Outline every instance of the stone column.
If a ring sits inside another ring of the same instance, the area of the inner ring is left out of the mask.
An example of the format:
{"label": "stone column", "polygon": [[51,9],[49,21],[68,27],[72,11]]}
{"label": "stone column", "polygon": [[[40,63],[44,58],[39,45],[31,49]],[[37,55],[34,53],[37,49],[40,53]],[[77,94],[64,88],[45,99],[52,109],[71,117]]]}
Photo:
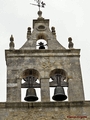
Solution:
{"label": "stone column", "polygon": [[41,100],[42,102],[46,102],[50,101],[50,95],[49,82],[49,78],[41,78]]}
{"label": "stone column", "polygon": [[8,83],[7,86],[7,102],[20,102],[21,100],[21,80],[19,79],[17,79],[17,83]]}
{"label": "stone column", "polygon": [[68,100],[71,101],[84,101],[85,100],[84,95],[84,93],[81,81],[78,81],[76,84],[74,79],[71,79],[67,82],[69,83],[68,86]]}
{"label": "stone column", "polygon": [[71,78],[69,78],[68,84],[69,82],[68,87],[68,93],[69,101],[84,101],[85,100],[84,95],[83,85],[81,71],[79,59],[78,57],[73,57],[75,58],[71,58],[70,61],[71,66],[69,70],[68,68],[69,72],[70,76],[71,74]]}
{"label": "stone column", "polygon": [[17,101],[20,102],[21,102],[21,79],[19,78],[17,78]]}

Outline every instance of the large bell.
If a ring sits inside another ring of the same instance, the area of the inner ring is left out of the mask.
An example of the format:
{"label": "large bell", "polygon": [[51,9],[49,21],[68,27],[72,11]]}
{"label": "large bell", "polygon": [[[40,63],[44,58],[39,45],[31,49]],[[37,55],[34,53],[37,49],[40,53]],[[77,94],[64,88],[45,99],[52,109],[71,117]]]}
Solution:
{"label": "large bell", "polygon": [[67,99],[67,95],[66,97],[63,87],[59,86],[55,88],[54,92],[54,96],[52,98],[53,100],[58,101],[62,101]]}
{"label": "large bell", "polygon": [[38,98],[36,94],[36,92],[34,88],[28,88],[26,92],[26,97],[23,99],[26,101],[34,101],[38,100]]}

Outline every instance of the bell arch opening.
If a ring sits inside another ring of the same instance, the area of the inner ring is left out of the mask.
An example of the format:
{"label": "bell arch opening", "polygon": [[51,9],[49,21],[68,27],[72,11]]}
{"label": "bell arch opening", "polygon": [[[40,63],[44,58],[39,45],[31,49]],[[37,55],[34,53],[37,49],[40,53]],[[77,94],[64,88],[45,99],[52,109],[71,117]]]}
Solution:
{"label": "bell arch opening", "polygon": [[42,33],[40,33],[37,37],[36,45],[36,49],[48,49],[47,38],[46,40],[46,35]]}
{"label": "bell arch opening", "polygon": [[22,75],[21,89],[21,101],[25,102],[26,101],[37,101],[35,100],[40,101],[41,101],[40,88],[40,82],[39,78],[40,80],[40,75],[38,71],[34,69],[27,69],[23,71],[21,77]]}
{"label": "bell arch opening", "polygon": [[55,74],[59,74],[62,75],[63,79],[66,79],[67,75],[66,71],[62,69],[55,69],[50,72],[50,77],[51,79],[54,75],[55,77]]}
{"label": "bell arch opening", "polygon": [[37,39],[36,45],[36,49],[48,49],[47,42],[47,41],[43,39],[39,39],[38,41]]}
{"label": "bell arch opening", "polygon": [[50,87],[50,101],[54,101],[52,100],[59,101],[64,101],[62,100],[68,101],[67,86],[68,88],[67,78],[67,74],[65,70],[61,69],[55,69],[51,71],[49,75],[50,77],[49,81]]}
{"label": "bell arch opening", "polygon": [[34,69],[27,69],[23,71],[21,75],[22,79],[25,79],[27,76],[32,75],[36,78],[36,79],[40,77],[40,75],[38,71]]}

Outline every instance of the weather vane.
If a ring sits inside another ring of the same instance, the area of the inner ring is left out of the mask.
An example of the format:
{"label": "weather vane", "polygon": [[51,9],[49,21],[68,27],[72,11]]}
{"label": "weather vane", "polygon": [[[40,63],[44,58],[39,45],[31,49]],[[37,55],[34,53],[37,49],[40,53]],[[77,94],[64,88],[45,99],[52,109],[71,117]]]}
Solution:
{"label": "weather vane", "polygon": [[38,6],[39,8],[39,12],[41,7],[44,8],[46,4],[42,1],[40,0],[33,0],[37,2],[37,4],[29,3],[32,5]]}

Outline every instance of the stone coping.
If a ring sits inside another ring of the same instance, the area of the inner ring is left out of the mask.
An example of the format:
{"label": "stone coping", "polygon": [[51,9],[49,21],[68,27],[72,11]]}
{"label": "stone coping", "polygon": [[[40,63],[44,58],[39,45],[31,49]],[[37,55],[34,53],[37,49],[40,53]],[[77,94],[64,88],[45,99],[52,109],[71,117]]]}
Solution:
{"label": "stone coping", "polygon": [[36,107],[34,108],[39,107],[45,107],[43,108],[48,107],[69,107],[67,108],[74,107],[87,107],[85,106],[90,107],[90,101],[76,101],[74,102],[0,102],[0,109],[4,108],[2,109],[11,108],[32,108]]}
{"label": "stone coping", "polygon": [[27,49],[26,50],[18,49],[20,50],[15,49],[13,50],[5,50],[5,53],[8,53],[11,54],[9,53],[13,54],[12,53],[16,54],[29,53],[80,53],[80,49],[64,49],[58,50],[54,50],[40,49],[31,49],[33,50],[29,49],[31,50]]}
{"label": "stone coping", "polygon": [[43,57],[41,56],[50,57],[62,57],[60,56],[65,57],[80,57],[80,49],[74,49],[70,50],[66,49],[68,50],[5,50],[5,58],[10,57],[25,57],[23,56],[32,57],[34,56],[35,57]]}

